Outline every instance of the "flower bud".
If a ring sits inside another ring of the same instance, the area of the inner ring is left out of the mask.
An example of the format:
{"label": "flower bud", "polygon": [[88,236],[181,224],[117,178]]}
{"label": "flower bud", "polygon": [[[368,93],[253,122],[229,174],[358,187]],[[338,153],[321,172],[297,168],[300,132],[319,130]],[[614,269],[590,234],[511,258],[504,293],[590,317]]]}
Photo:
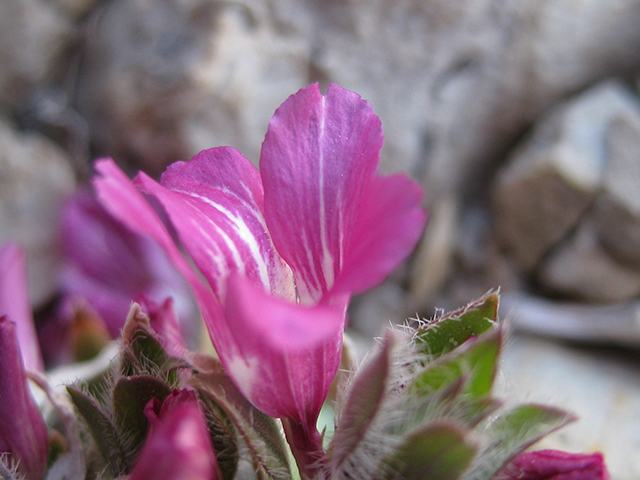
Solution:
{"label": "flower bud", "polygon": [[216,459],[204,416],[192,391],[176,390],[161,404],[155,397],[146,405],[145,414],[150,422],[146,441],[139,458],[128,480],[211,480],[219,478]]}
{"label": "flower bud", "polygon": [[18,470],[28,480],[41,480],[44,476],[48,453],[48,432],[43,418],[29,390],[23,362],[16,332],[16,325],[5,316],[0,316],[0,453],[8,453],[14,463],[18,463]]}
{"label": "flower bud", "polygon": [[498,476],[496,480],[553,480],[560,479],[583,480],[611,480],[601,454],[597,453],[589,455],[585,454],[576,454],[553,450],[541,450],[532,452],[525,452],[516,457],[508,467]]}

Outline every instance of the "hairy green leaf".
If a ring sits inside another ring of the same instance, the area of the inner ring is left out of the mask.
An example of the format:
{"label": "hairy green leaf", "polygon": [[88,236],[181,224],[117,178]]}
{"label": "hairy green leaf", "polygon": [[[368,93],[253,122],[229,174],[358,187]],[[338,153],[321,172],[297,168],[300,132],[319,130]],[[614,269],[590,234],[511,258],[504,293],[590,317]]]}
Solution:
{"label": "hairy green leaf", "polygon": [[575,417],[557,408],[533,404],[524,404],[516,407],[501,415],[484,428],[481,433],[489,440],[483,447],[464,480],[475,480],[490,479],[515,457],[529,446],[553,431],[575,420]]}
{"label": "hairy green leaf", "polygon": [[222,480],[229,480],[234,479],[238,468],[239,456],[238,434],[235,428],[232,420],[211,396],[201,393],[198,396],[203,406],[218,465],[221,475]]}
{"label": "hairy green leaf", "polygon": [[334,471],[338,469],[347,456],[355,450],[365,435],[380,407],[387,389],[393,339],[392,332],[388,331],[387,335],[384,339],[382,347],[378,353],[356,374],[351,383],[340,414],[331,446],[332,454],[332,467]]}
{"label": "hairy green leaf", "polygon": [[499,300],[499,295],[497,291],[493,291],[464,307],[444,315],[429,323],[417,331],[414,338],[418,349],[435,359],[455,349],[472,336],[479,336],[487,331],[492,327],[496,325]]}
{"label": "hairy green leaf", "polygon": [[497,362],[501,344],[501,331],[497,329],[483,336],[470,344],[466,344],[463,348],[449,354],[430,364],[417,375],[411,387],[411,391],[421,395],[428,395],[438,391],[447,385],[462,378],[464,379],[463,386],[460,393],[465,395],[472,399],[484,398],[490,394],[497,369]]}
{"label": "hairy green leaf", "polygon": [[417,429],[407,435],[393,454],[382,462],[381,472],[386,480],[458,480],[470,464],[476,452],[476,446],[467,438],[469,431],[460,425],[452,422],[439,421]]}
{"label": "hairy green leaf", "polygon": [[129,465],[127,450],[121,437],[113,422],[100,405],[97,400],[73,386],[67,386],[67,390],[75,406],[84,419],[95,442],[98,449],[108,464],[110,471],[115,477],[127,473]]}
{"label": "hairy green leaf", "polygon": [[144,413],[144,408],[152,398],[157,398],[161,403],[171,392],[170,388],[163,380],[148,376],[133,376],[129,377],[121,377],[117,382],[113,390],[112,399],[114,413],[118,426],[128,435],[131,440],[130,444],[131,450],[136,451],[142,446],[147,433],[147,419]]}

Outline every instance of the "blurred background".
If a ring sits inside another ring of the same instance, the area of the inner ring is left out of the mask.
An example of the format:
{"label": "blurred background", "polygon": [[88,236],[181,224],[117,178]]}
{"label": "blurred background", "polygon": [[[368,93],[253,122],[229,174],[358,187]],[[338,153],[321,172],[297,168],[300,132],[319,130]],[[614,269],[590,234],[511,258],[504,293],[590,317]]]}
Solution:
{"label": "blurred background", "polygon": [[111,155],[129,174],[141,169],[156,176],[175,160],[187,160],[206,147],[234,145],[256,164],[269,117],[290,94],[315,81],[324,89],[332,81],[365,97],[382,120],[386,139],[381,161],[382,173],[406,172],[424,185],[430,221],[421,244],[410,261],[384,285],[354,300],[350,313],[352,333],[366,344],[387,324],[411,316],[432,317],[436,310],[459,307],[490,289],[500,287],[503,297],[501,312],[512,332],[499,387],[508,399],[540,400],[578,412],[582,420],[549,438],[542,447],[605,452],[614,480],[640,479],[640,73],[640,0],[1,0],[0,5],[0,243],[14,239],[27,249],[32,301],[40,319],[46,317],[60,290],[60,265],[64,260],[59,218],[66,201],[90,176],[92,159]]}

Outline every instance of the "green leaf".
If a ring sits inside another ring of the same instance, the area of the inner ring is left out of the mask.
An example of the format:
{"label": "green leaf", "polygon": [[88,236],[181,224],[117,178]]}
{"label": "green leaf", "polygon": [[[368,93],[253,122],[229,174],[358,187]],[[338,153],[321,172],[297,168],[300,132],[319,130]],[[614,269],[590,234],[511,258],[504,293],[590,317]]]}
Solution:
{"label": "green leaf", "polygon": [[207,419],[209,431],[213,444],[216,457],[222,480],[229,480],[234,479],[238,468],[239,456],[239,450],[237,434],[236,430],[231,419],[222,408],[218,405],[214,399],[205,394],[200,394],[199,398],[204,409],[205,415]]}
{"label": "green leaf", "polygon": [[497,368],[497,362],[501,345],[501,330],[497,329],[468,344],[461,349],[451,353],[430,364],[417,375],[411,387],[411,391],[421,395],[428,395],[436,392],[452,382],[464,378],[463,387],[460,393],[465,395],[472,399],[484,398],[490,395]]}
{"label": "green leaf", "polygon": [[220,373],[201,373],[194,375],[190,382],[200,393],[216,403],[230,418],[249,450],[258,478],[277,480],[292,480],[286,449],[281,431],[274,418],[270,417],[256,409],[252,404],[245,399],[226,374]]}
{"label": "green leaf", "polygon": [[364,437],[382,403],[387,388],[393,342],[394,338],[389,330],[380,350],[356,375],[353,379],[339,417],[336,430],[331,444],[333,469],[337,470],[345,459],[356,449]]}
{"label": "green leaf", "polygon": [[121,374],[125,376],[132,376],[149,373],[163,376],[171,385],[177,388],[179,384],[177,369],[190,367],[188,363],[182,359],[173,357],[166,352],[160,339],[151,326],[149,318],[141,309],[139,305],[134,303],[131,308],[121,335]]}
{"label": "green leaf", "polygon": [[467,438],[469,431],[463,427],[452,422],[441,421],[415,430],[406,436],[395,452],[382,462],[381,469],[385,480],[401,479],[406,480],[458,480],[470,464],[478,448]]}
{"label": "green leaf", "polygon": [[121,377],[117,382],[113,390],[112,399],[114,413],[117,423],[130,441],[130,451],[137,452],[146,438],[148,422],[143,409],[152,398],[157,398],[161,403],[171,392],[170,387],[160,379],[148,376],[132,376],[130,377]]}
{"label": "green leaf", "polygon": [[97,400],[73,386],[67,386],[67,390],[75,406],[84,419],[95,442],[98,449],[108,464],[110,471],[115,476],[126,474],[129,466],[127,450],[124,446],[122,439],[114,424],[97,401]]}
{"label": "green leaf", "polygon": [[575,420],[574,416],[556,408],[532,404],[526,404],[514,408],[500,416],[483,429],[482,434],[491,441],[484,445],[481,452],[477,457],[466,479],[471,480],[490,479],[518,454],[543,437],[555,430]]}
{"label": "green leaf", "polygon": [[435,359],[453,350],[464,343],[470,336],[479,336],[496,325],[499,300],[499,295],[497,291],[492,291],[465,307],[444,315],[426,325],[415,333],[415,338],[417,348]]}

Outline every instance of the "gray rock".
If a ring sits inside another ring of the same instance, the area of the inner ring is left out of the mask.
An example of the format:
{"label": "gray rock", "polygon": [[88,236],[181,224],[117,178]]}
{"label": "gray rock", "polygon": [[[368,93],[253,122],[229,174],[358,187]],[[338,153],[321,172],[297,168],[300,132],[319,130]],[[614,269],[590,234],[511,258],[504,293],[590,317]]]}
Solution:
{"label": "gray rock", "polygon": [[637,347],[640,343],[640,302],[636,301],[623,302],[613,305],[590,305],[574,302],[559,302],[519,292],[512,292],[501,295],[500,316],[506,319],[519,330],[546,336],[597,344],[611,344]]}
{"label": "gray rock", "polygon": [[607,82],[596,87],[557,107],[538,123],[530,139],[523,144],[497,178],[493,199],[496,227],[499,238],[527,270],[534,269],[551,248],[558,244],[578,223],[580,219],[592,204],[603,183],[603,177],[608,159],[607,150],[607,136],[613,120],[640,116],[640,101],[619,83]]}
{"label": "gray rock", "polygon": [[239,149],[249,158],[256,162],[269,118],[281,102],[307,83],[308,45],[300,39],[280,30],[268,18],[264,3],[251,6],[238,2],[213,2],[206,0],[171,1],[129,0],[112,0],[94,14],[87,39],[75,105],[88,119],[99,151],[158,174],[172,161],[186,160],[202,149],[228,144]]}
{"label": "gray rock", "polygon": [[39,0],[1,0],[0,5],[0,107],[13,108],[20,106],[34,87],[43,82],[51,74],[56,62],[73,37],[75,30],[68,17],[47,1]]}
{"label": "gray rock", "polygon": [[548,256],[541,265],[538,276],[540,283],[553,292],[579,299],[604,303],[626,301],[640,294],[640,270],[630,268],[618,262],[603,249],[599,242],[596,230],[590,222],[582,222],[577,230]]}
{"label": "gray rock", "polygon": [[0,244],[11,240],[19,243],[26,249],[27,255],[31,302],[36,307],[49,299],[57,286],[57,269],[59,260],[58,241],[58,216],[62,203],[75,187],[75,180],[67,155],[53,143],[40,135],[17,133],[4,121],[0,119]]}
{"label": "gray rock", "polygon": [[621,263],[640,270],[640,116],[618,118],[611,124],[608,134],[608,157],[603,182],[603,190],[596,203],[593,214],[598,230],[599,241],[609,253]]}

